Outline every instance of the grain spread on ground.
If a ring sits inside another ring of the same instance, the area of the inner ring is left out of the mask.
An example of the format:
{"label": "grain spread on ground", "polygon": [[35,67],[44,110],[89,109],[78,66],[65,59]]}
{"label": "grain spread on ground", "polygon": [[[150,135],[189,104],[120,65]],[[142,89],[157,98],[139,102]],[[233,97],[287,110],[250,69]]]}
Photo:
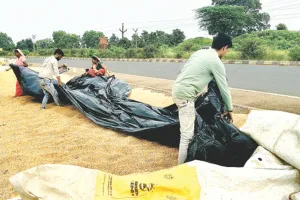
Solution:
{"label": "grain spread on ground", "polygon": [[[28,96],[13,98],[15,89],[16,79],[11,69],[9,72],[0,72],[0,184],[0,197],[4,199],[16,196],[9,182],[9,177],[17,173],[36,166],[44,164],[67,164],[100,170],[119,175],[154,171],[172,167],[176,165],[178,152],[177,148],[171,148],[152,142],[130,136],[100,127],[89,120],[75,108],[71,106],[58,107],[53,104],[48,104],[46,110],[40,110],[40,103],[33,101],[33,98]],[[134,88],[129,98],[156,106],[162,107],[167,106],[173,103],[171,97],[165,95],[161,93],[154,92],[140,88]],[[234,116],[235,122],[239,127],[245,123],[247,115],[238,114]],[[67,81],[71,77],[65,76],[62,81]]]}

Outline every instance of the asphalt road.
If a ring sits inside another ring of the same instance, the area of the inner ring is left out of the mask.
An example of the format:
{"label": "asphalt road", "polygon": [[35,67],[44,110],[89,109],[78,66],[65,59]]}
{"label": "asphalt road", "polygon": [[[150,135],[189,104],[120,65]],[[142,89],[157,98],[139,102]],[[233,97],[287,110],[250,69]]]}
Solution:
{"label": "asphalt road", "polygon": [[[234,88],[252,90],[271,93],[281,94],[300,97],[300,67],[264,66],[231,64],[227,64],[226,69],[230,87]],[[175,80],[180,69],[185,63],[158,63],[136,62],[125,62],[107,61],[106,64],[110,71],[121,73],[136,75],[159,78],[173,80]],[[69,67],[84,68],[91,68],[91,61],[87,60],[69,60],[63,59],[60,63],[67,63]],[[44,59],[27,59],[31,63],[42,63]]]}

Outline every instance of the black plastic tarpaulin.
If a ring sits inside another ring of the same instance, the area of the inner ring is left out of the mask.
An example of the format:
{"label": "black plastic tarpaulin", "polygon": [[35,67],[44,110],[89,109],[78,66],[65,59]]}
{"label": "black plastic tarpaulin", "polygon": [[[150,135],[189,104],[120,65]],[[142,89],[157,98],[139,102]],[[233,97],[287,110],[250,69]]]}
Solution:
{"label": "black plastic tarpaulin", "polygon": [[[44,95],[43,91],[39,84],[39,82],[38,73],[35,71],[26,67],[23,67],[12,64],[10,64],[10,66],[14,72],[15,75],[21,86],[23,91],[23,95],[27,95],[35,97],[36,99],[41,101]],[[60,92],[58,92],[59,98],[62,103],[67,104],[71,102]],[[60,88],[57,80],[51,80],[57,90],[60,91]],[[52,96],[49,100],[49,102],[53,101]]]}
{"label": "black plastic tarpaulin", "polygon": [[[172,105],[164,108],[157,108],[144,103],[132,100],[128,98],[131,90],[130,86],[122,80],[117,79],[113,76],[109,77],[92,77],[80,76],[72,79],[61,87],[53,80],[54,85],[58,91],[60,100],[73,105],[87,117],[95,123],[101,126],[130,134],[170,146],[178,146],[180,136],[178,114],[176,105]],[[196,102],[197,113],[198,112],[195,125],[195,135],[190,145],[187,161],[197,159],[226,166],[242,166],[251,155],[256,147],[256,143],[242,133],[233,125],[224,120],[221,115],[224,109],[218,89],[215,83],[211,81],[208,92],[200,96]],[[28,68],[20,67],[11,64],[12,68],[25,93],[39,99],[43,98],[43,93],[39,85],[37,74],[38,73]]]}
{"label": "black plastic tarpaulin", "polygon": [[[72,79],[60,88],[56,80],[51,80],[57,90],[59,95],[59,99],[65,104],[72,104],[88,118],[100,126],[142,137],[149,140],[156,141],[169,146],[178,146],[180,136],[177,109],[175,105],[164,108],[159,108],[143,103],[129,99],[128,97],[131,91],[130,85],[119,79],[117,79],[113,76],[109,77],[100,76],[94,77],[79,76]],[[41,102],[43,96],[43,92],[39,84],[38,73],[29,68],[21,67],[14,65],[10,65],[22,87],[24,93],[34,97]]]}
{"label": "black plastic tarpaulin", "polygon": [[72,103],[76,107],[90,119],[94,122],[104,127],[129,133],[134,133],[143,131],[149,129],[156,129],[172,125],[178,124],[178,117],[176,112],[163,108],[158,108],[150,106],[150,105],[135,101],[128,98],[131,89],[129,85],[121,80],[117,79],[113,76],[109,77],[99,77],[92,77],[94,78],[86,77],[76,77],[68,82],[66,87],[62,90],[64,94]]}
{"label": "black plastic tarpaulin", "polygon": [[189,146],[186,162],[194,160],[203,160],[212,163],[232,167],[243,167],[246,162],[251,156],[257,147],[257,145],[255,141],[243,133],[236,127],[222,117],[222,113],[224,113],[224,103],[222,102],[220,92],[215,81],[209,83],[207,92],[199,97],[196,102],[196,110],[198,114],[196,118],[195,129],[195,135]]}

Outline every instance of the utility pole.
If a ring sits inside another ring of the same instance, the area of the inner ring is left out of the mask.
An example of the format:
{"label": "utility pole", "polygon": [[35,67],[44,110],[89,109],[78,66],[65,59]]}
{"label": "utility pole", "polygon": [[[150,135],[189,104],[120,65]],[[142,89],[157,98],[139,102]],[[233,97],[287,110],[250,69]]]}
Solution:
{"label": "utility pole", "polygon": [[33,46],[33,50],[35,53],[35,43],[36,35],[32,35]]}
{"label": "utility pole", "polygon": [[124,38],[124,34],[127,30],[128,29],[124,30],[124,23],[122,23],[122,29],[119,29],[122,34],[122,40]]}
{"label": "utility pole", "polygon": [[138,29],[133,29],[134,33],[135,31],[135,37],[136,47],[137,49],[137,45],[138,33],[137,34]]}

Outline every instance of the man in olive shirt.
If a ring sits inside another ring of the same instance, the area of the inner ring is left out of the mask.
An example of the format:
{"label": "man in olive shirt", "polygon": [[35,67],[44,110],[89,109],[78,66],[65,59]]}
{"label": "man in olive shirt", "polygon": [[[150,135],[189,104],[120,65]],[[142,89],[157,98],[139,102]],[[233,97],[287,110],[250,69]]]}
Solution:
{"label": "man in olive shirt", "polygon": [[227,54],[229,48],[232,47],[232,41],[230,37],[221,33],[213,38],[212,49],[208,49],[200,50],[191,55],[191,56],[181,71],[174,84],[172,90],[172,97],[179,110],[179,116],[181,136],[180,141],[179,149],[178,164],[183,164],[187,156],[188,146],[194,134],[194,126],[196,113],[194,104],[197,97],[207,86],[212,79],[215,79],[221,94],[224,104],[225,102],[226,113],[223,114],[232,121],[232,111],[233,109],[230,91],[227,83],[225,66],[220,59]]}

